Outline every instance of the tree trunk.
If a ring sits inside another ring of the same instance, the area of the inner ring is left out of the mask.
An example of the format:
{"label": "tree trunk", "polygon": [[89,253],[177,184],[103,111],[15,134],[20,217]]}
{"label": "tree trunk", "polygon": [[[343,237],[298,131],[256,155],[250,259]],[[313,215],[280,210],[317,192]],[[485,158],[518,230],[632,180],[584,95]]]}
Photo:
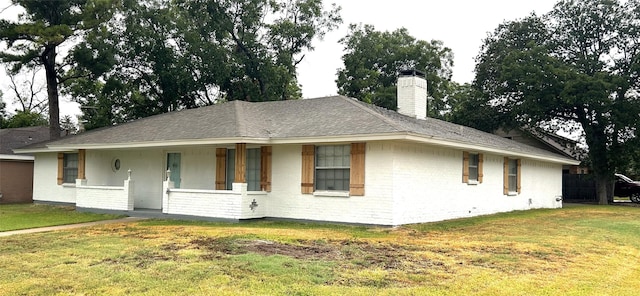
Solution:
{"label": "tree trunk", "polygon": [[56,52],[56,48],[54,45],[45,47],[45,50],[41,56],[41,60],[44,66],[46,78],[49,109],[49,123],[50,139],[56,139],[60,137],[61,133],[59,119],[59,109],[58,86],[55,64]]}
{"label": "tree trunk", "polygon": [[605,132],[605,128],[597,124],[590,124],[588,123],[584,114],[580,116],[583,120],[581,124],[585,132],[586,140],[589,150],[589,156],[595,177],[596,185],[596,192],[599,204],[604,205],[608,204],[608,194],[609,188],[612,184],[615,170],[610,164],[611,155],[607,148],[607,137]]}
{"label": "tree trunk", "polygon": [[608,191],[609,186],[610,182],[610,177],[600,175],[596,175],[596,191],[598,199],[598,203],[601,205],[605,205],[609,204]]}

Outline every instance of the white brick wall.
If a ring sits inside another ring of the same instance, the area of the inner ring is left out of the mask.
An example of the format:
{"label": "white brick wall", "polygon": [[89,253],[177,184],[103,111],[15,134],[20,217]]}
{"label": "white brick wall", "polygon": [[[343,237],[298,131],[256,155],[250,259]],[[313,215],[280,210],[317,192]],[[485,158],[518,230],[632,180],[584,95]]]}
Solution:
{"label": "white brick wall", "polygon": [[392,223],[393,211],[391,196],[391,160],[389,156],[392,148],[389,144],[381,142],[367,143],[365,161],[365,196],[340,197],[330,196],[320,196],[308,194],[301,194],[301,145],[279,145],[273,147],[273,170],[272,191],[268,197],[268,216],[284,218],[326,221],[388,225]]}
{"label": "white brick wall", "polygon": [[397,84],[398,112],[405,115],[415,118],[422,119],[426,119],[427,91],[427,82],[424,78],[415,76],[399,76]]}
{"label": "white brick wall", "polygon": [[165,190],[163,201],[163,213],[217,218],[234,219],[243,219],[262,218],[266,217],[267,192],[247,192],[246,188],[247,184],[233,183],[234,190],[206,190],[178,189],[170,188],[174,185],[164,181]]}
{"label": "white brick wall", "polygon": [[77,179],[76,190],[77,199],[76,206],[82,208],[88,208],[103,209],[127,211],[132,211],[134,206],[133,189],[133,181],[125,180],[124,182],[124,186],[86,186],[86,181]]}
{"label": "white brick wall", "polygon": [[[98,151],[88,150],[86,154],[86,171],[87,185],[92,186],[122,186],[124,181],[128,178],[127,172],[130,168],[132,172],[132,180],[136,181],[136,185],[133,192],[134,198],[135,208],[160,209],[162,200],[162,186],[165,156],[164,151],[160,149],[141,149],[132,151],[120,150],[100,150]],[[120,170],[113,172],[111,163],[115,158],[120,159],[121,166]]]}
{"label": "white brick wall", "polygon": [[562,205],[554,199],[562,193],[562,166],[527,160],[522,160],[522,194],[515,196],[507,196],[503,194],[503,156],[484,154],[484,177],[483,183],[475,185],[462,184],[462,151],[412,144],[396,144],[394,156],[394,193],[396,210],[394,224],[420,223],[518,210],[524,210],[534,208],[556,208]]}
{"label": "white brick wall", "polygon": [[35,202],[39,201],[69,203],[74,204],[76,201],[76,193],[75,184],[57,185],[57,153],[39,153],[35,155],[34,170],[33,195],[33,199]]}
{"label": "white brick wall", "polygon": [[[133,169],[132,179],[136,182],[132,189],[136,207],[163,208],[164,213],[235,219],[270,217],[369,224],[394,225],[434,221],[516,210],[562,207],[555,199],[561,194],[562,178],[562,166],[524,159],[522,163],[522,194],[515,196],[503,196],[503,155],[484,154],[484,183],[475,185],[462,184],[462,151],[419,144],[380,141],[367,143],[365,159],[365,196],[334,196],[301,194],[301,145],[273,145],[272,166],[272,193],[213,190],[215,182],[215,147],[170,150],[183,153],[182,181],[183,189],[173,189],[163,202],[164,159],[167,151],[158,149],[127,151],[87,151],[87,177],[89,186],[123,184],[127,169]],[[34,200],[76,202],[76,188],[56,185],[57,157],[55,153],[36,154],[34,189]],[[120,197],[98,197],[89,201],[84,196],[97,196],[106,192],[117,195],[121,190],[95,192],[88,188],[78,188],[78,207],[129,209],[131,204],[122,205]],[[119,172],[111,172],[110,161],[115,157],[120,158],[123,166]],[[250,206],[254,198],[258,206],[251,211]]]}
{"label": "white brick wall", "polygon": [[171,214],[186,215],[232,219],[241,219],[241,206],[242,198],[240,194],[232,191],[214,191],[198,190],[172,189],[168,197],[168,204],[167,208],[163,209],[163,213]]}

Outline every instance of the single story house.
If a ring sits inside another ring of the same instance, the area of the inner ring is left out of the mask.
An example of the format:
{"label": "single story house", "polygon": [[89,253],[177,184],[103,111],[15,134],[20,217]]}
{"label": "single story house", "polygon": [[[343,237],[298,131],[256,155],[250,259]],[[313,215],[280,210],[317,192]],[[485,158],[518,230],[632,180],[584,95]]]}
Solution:
{"label": "single story house", "polygon": [[20,151],[35,154],[34,200],[38,202],[56,202],[73,204],[82,209],[125,211],[152,209],[165,214],[240,220],[266,217],[383,225],[400,225],[535,208],[561,208],[562,167],[579,163],[565,156],[466,127],[426,117],[427,83],[418,72],[403,72],[398,81],[398,113],[342,96],[258,103],[235,101],[154,116],[107,128],[87,132],[44,144],[31,146]]}
{"label": "single story house", "polygon": [[49,128],[45,126],[39,126],[37,127],[31,127],[0,129],[0,204],[13,203],[28,203],[32,202],[33,177],[34,157],[31,155],[17,155],[12,150],[44,141],[49,140]]}

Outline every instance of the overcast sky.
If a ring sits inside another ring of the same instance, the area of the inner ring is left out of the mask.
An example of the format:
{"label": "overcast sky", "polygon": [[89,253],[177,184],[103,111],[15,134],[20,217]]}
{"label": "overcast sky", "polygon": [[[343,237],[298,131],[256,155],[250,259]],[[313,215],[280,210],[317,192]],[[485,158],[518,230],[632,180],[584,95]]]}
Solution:
{"label": "overcast sky", "polygon": [[298,77],[303,89],[303,97],[310,98],[336,94],[337,88],[335,83],[337,70],[343,67],[341,56],[343,48],[337,41],[346,35],[349,24],[354,23],[370,24],[380,31],[391,31],[405,26],[413,37],[422,40],[442,40],[445,46],[451,48],[454,54],[453,80],[460,83],[471,82],[474,77],[473,69],[475,65],[474,58],[478,55],[482,40],[500,24],[507,20],[513,20],[524,17],[535,11],[539,15],[550,12],[557,0],[535,0],[531,1],[521,0],[421,0],[350,0],[348,1],[336,1],[342,8],[343,23],[338,30],[328,34],[323,41],[318,42],[313,52],[307,54],[298,68]]}
{"label": "overcast sky", "polygon": [[[346,35],[349,24],[353,23],[372,24],[379,31],[390,31],[403,27],[407,28],[411,35],[420,40],[442,40],[445,46],[451,48],[454,54],[453,80],[462,83],[471,82],[474,76],[473,69],[475,64],[474,59],[478,53],[483,39],[500,24],[506,20],[513,20],[524,17],[534,11],[538,14],[543,14],[551,10],[557,0],[438,0],[347,0],[349,1],[334,1],[342,7],[343,24],[336,30],[327,34],[322,41],[315,40],[315,50],[307,54],[298,68],[298,78],[305,98],[310,98],[337,94],[337,88],[335,83],[337,70],[343,66],[341,58],[343,48],[337,41]],[[61,105],[62,115],[80,113],[77,104],[63,101]],[[2,74],[0,88],[7,94],[6,79]],[[9,5],[10,0],[0,0],[0,11]],[[0,15],[1,18],[11,17],[9,9]],[[324,0],[327,4],[333,2]]]}

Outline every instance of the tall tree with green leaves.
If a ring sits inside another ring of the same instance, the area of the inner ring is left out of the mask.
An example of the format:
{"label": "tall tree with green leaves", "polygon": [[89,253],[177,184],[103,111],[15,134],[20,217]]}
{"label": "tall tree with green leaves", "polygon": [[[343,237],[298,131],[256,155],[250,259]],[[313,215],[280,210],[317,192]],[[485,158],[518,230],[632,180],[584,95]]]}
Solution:
{"label": "tall tree with green leaves", "polygon": [[136,1],[128,0],[123,2],[115,17],[106,24],[108,30],[93,31],[71,52],[69,62],[73,66],[72,72],[84,78],[69,82],[65,90],[83,106],[85,124],[85,128],[89,129],[185,108],[193,108],[210,102],[200,91],[207,86],[192,78],[192,73],[195,63],[183,47],[179,24],[183,22],[170,1]]}
{"label": "tall tree with green leaves", "polygon": [[7,47],[0,52],[0,62],[11,64],[14,71],[18,71],[23,67],[33,68],[41,66],[45,69],[49,111],[50,137],[54,139],[60,137],[59,110],[59,84],[75,77],[68,76],[59,56],[61,47],[67,44],[73,48],[72,41],[77,37],[81,37],[86,31],[97,27],[105,20],[109,18],[113,4],[111,0],[55,0],[49,1],[27,0],[12,0],[13,4],[21,6],[24,10],[18,21],[6,20],[0,20],[0,41],[6,42]]}
{"label": "tall tree with green leaves", "polygon": [[13,115],[8,118],[5,124],[7,128],[18,128],[23,127],[42,126],[47,126],[47,121],[42,114],[26,111],[19,111]]}
{"label": "tall tree with green leaves", "polygon": [[[321,0],[289,0],[267,1],[262,0],[172,1],[164,0],[142,1],[126,0],[115,18],[110,22],[108,31],[93,31],[74,53],[74,72],[88,74],[87,79],[75,80],[67,90],[85,106],[83,117],[87,129],[181,109],[213,104],[222,100],[268,101],[299,98],[301,94],[296,75],[296,67],[304,57],[305,52],[313,49],[312,42],[340,24],[339,8],[335,6],[325,9]],[[92,70],[97,65],[111,68],[94,76]]]}
{"label": "tall tree with green leaves", "polygon": [[614,171],[628,161],[635,144],[640,126],[640,32],[640,0],[628,0],[622,3],[616,0],[588,0],[580,1],[564,0],[558,2],[550,13],[541,17],[533,15],[521,20],[507,22],[499,26],[485,41],[477,61],[474,87],[482,92],[488,104],[521,126],[534,127],[544,127],[552,131],[561,130],[572,133],[582,132],[588,146],[588,156],[597,181],[597,188],[600,203],[607,204],[611,191]]}
{"label": "tall tree with green leaves", "polygon": [[428,115],[439,117],[444,108],[444,100],[448,93],[450,87],[453,62],[453,52],[439,40],[426,41],[417,39],[410,35],[407,29],[403,28],[390,32],[377,31],[373,25],[359,25],[351,24],[349,34],[339,41],[345,48],[346,52],[343,56],[344,68],[339,70],[337,81],[338,93],[393,110],[397,110],[396,95],[396,84],[399,71],[407,69],[414,69],[425,72],[428,83],[428,95],[435,101],[429,105]]}
{"label": "tall tree with green leaves", "polygon": [[501,112],[484,99],[484,96],[469,84],[467,83],[461,85],[453,82],[446,100],[446,112],[443,119],[447,121],[466,126],[491,133],[495,131],[499,128],[505,127],[510,121],[509,115]]}

